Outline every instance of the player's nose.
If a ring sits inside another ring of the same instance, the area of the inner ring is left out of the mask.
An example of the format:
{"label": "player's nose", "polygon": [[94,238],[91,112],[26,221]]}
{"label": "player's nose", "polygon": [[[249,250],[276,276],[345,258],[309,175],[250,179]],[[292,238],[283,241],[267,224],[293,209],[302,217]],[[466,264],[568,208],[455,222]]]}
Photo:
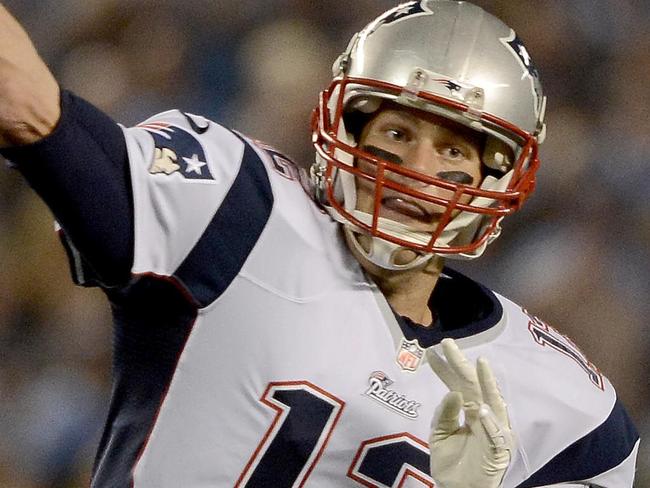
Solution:
{"label": "player's nose", "polygon": [[441,170],[439,156],[435,148],[431,142],[426,140],[421,141],[417,141],[410,149],[405,159],[405,165],[410,169],[429,176],[433,176]]}

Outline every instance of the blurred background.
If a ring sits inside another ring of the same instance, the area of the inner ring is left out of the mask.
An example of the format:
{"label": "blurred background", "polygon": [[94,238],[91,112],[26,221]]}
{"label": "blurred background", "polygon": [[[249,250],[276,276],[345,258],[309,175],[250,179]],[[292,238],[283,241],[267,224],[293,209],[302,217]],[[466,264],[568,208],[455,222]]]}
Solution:
{"label": "blurred background", "polygon": [[[478,4],[514,26],[538,65],[549,100],[549,135],[543,147],[537,192],[520,213],[506,220],[504,234],[482,260],[457,267],[523,305],[572,338],[612,381],[645,438],[650,437],[650,336],[648,330],[650,283],[650,138],[646,133],[650,114],[650,9],[646,0],[476,0]],[[307,166],[312,160],[308,119],[318,93],[330,79],[330,65],[351,36],[373,17],[397,3],[386,0],[186,0],[5,0],[3,4],[19,18],[63,86],[90,100],[125,125],[132,125],[157,112],[173,108],[204,115],[274,145]],[[110,385],[111,329],[108,307],[99,291],[74,288],[69,279],[67,262],[53,231],[51,216],[13,170],[1,168],[0,179],[0,483],[2,488],[74,488],[87,486],[92,459],[107,408]],[[642,444],[636,488],[650,488],[650,449]]]}

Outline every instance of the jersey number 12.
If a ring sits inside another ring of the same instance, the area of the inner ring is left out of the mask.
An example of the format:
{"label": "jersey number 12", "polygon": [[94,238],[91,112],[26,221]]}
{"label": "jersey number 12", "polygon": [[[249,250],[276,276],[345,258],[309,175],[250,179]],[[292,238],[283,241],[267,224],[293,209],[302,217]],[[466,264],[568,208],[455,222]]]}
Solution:
{"label": "jersey number 12", "polygon": [[[343,411],[344,402],[317,386],[305,381],[270,383],[260,400],[277,413],[275,417],[236,483],[235,488],[259,488],[271,486],[278,488],[303,487],[322,455]],[[396,481],[401,485],[405,478],[412,477],[420,481],[424,486],[433,487],[433,482],[429,476],[429,454],[427,444],[406,432],[363,441],[347,473],[349,477],[363,485],[370,487],[395,486]]]}

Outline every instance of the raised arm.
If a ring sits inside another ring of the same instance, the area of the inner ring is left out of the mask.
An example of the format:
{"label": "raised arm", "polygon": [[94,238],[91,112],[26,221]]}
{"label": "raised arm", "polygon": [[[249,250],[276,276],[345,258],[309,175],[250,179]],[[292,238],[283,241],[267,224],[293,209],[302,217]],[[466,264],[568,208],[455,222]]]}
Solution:
{"label": "raised arm", "polygon": [[56,80],[36,51],[26,32],[4,7],[0,4],[0,153],[12,162],[48,206],[63,229],[66,244],[75,249],[68,254],[74,258],[73,271],[78,282],[86,284],[120,285],[129,279],[133,253],[133,207],[126,145],[121,128],[108,116],[86,101],[66,91],[61,91]]}
{"label": "raised arm", "polygon": [[52,132],[60,118],[60,102],[59,87],[54,77],[37,52],[25,31],[4,7],[0,3],[0,147],[5,147],[29,144],[38,141]]}

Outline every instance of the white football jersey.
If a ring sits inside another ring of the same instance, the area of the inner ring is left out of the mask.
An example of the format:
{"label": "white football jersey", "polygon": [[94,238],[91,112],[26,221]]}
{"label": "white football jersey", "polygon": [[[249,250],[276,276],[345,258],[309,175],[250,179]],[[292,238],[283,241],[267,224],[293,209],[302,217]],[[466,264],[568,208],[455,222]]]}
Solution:
{"label": "white football jersey", "polygon": [[279,152],[198,116],[170,110],[124,132],[128,146],[135,213],[135,254],[132,285],[110,294],[115,312],[115,379],[112,404],[94,471],[92,487],[174,488],[235,487],[435,487],[429,472],[428,439],[434,410],[448,390],[422,357],[427,346],[436,348],[444,337],[454,337],[470,361],[482,356],[489,359],[507,404],[518,447],[503,484],[505,488],[553,485],[631,488],[639,439],[610,383],[571,341],[517,305],[452,270],[446,270],[435,292],[444,324],[429,330],[396,316],[376,286],[364,274],[343,243],[339,226],[307,196],[294,165]]}

